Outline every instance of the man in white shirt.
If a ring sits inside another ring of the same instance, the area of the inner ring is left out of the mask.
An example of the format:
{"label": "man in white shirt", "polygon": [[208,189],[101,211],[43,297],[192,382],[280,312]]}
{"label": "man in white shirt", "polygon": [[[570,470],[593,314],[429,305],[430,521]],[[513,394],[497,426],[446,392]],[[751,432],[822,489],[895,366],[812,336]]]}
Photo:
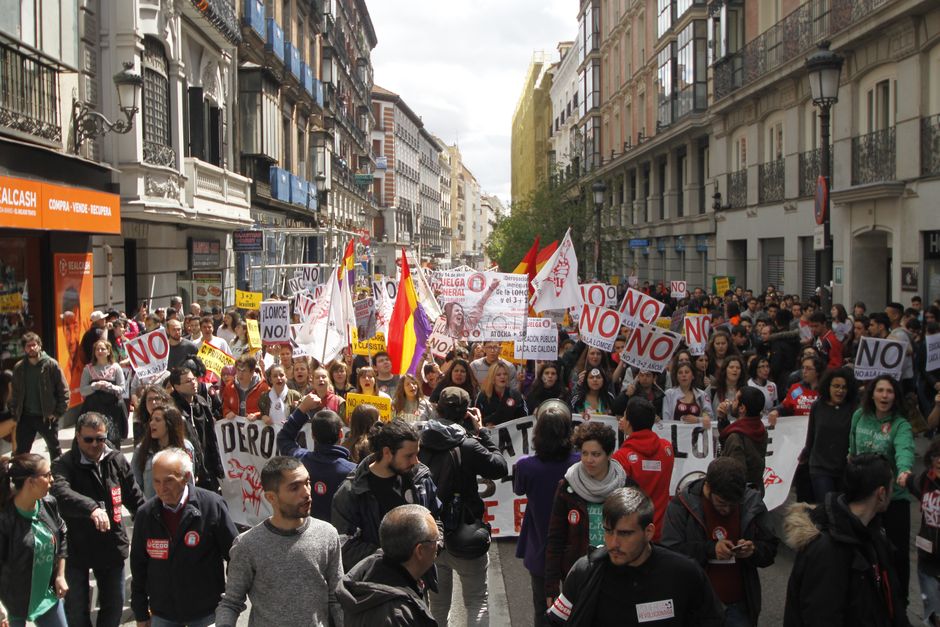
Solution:
{"label": "man in white shirt", "polygon": [[212,316],[203,316],[200,320],[200,328],[202,336],[199,340],[195,342],[197,349],[201,349],[203,343],[207,342],[212,346],[230,355],[232,354],[230,346],[224,339],[214,335],[214,322]]}

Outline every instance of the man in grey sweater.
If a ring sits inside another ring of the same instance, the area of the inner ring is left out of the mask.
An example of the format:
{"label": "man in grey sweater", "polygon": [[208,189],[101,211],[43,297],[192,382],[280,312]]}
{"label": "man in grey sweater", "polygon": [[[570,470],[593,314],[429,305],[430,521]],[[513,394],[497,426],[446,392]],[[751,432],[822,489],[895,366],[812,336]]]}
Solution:
{"label": "man in grey sweater", "polygon": [[268,461],[261,473],[261,481],[266,499],[273,509],[273,515],[237,538],[232,548],[226,588],[216,613],[216,626],[221,627],[235,627],[238,617],[246,608],[246,596],[251,599],[250,627],[278,626],[283,627],[312,627],[326,625],[343,627],[343,616],[334,592],[343,575],[341,549],[338,532],[331,525],[310,516],[312,502],[309,475],[299,460],[291,457],[277,456]]}

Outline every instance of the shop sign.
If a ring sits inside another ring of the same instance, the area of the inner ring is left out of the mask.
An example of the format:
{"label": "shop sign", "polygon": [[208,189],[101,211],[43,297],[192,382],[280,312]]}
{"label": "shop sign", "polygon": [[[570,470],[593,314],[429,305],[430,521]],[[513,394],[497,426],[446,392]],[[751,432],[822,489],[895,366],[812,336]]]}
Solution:
{"label": "shop sign", "polygon": [[629,240],[629,249],[638,249],[647,248],[649,245],[649,240],[640,238],[634,238]]}
{"label": "shop sign", "polygon": [[114,234],[121,234],[120,197],[114,194],[18,178],[0,176],[0,221],[7,228],[36,229]]}
{"label": "shop sign", "polygon": [[203,308],[224,307],[224,301],[223,278],[221,272],[192,272],[192,283],[193,287],[192,300],[200,304]]}
{"label": "shop sign", "polygon": [[193,238],[189,238],[190,260],[190,268],[194,270],[201,269],[212,269],[220,267],[220,253],[221,249],[219,240],[214,240]]}
{"label": "shop sign", "polygon": [[264,248],[264,232],[259,230],[243,230],[233,232],[233,250],[238,253],[253,252],[263,252]]}

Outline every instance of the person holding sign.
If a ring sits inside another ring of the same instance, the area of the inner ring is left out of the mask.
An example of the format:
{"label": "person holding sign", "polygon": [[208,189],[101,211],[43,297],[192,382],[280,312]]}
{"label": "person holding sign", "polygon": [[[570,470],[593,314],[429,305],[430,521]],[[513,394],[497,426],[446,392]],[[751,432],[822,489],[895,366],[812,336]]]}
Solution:
{"label": "person holding sign", "polygon": [[676,387],[666,390],[663,401],[662,421],[669,421],[673,420],[696,424],[700,423],[706,428],[710,427],[713,418],[711,404],[708,396],[704,391],[693,386],[693,373],[692,366],[683,362],[678,362],[671,375]]}

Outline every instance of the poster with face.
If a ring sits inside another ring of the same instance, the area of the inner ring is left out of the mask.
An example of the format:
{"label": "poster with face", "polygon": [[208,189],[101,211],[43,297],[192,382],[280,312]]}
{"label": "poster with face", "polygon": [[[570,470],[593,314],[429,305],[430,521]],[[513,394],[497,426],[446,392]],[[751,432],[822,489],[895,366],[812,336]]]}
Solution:
{"label": "poster with face", "polygon": [[437,298],[441,304],[445,321],[444,333],[451,338],[473,341],[495,340],[499,341],[520,339],[524,337],[528,297],[528,276],[493,272],[463,271],[444,271],[439,274],[440,285]]}

